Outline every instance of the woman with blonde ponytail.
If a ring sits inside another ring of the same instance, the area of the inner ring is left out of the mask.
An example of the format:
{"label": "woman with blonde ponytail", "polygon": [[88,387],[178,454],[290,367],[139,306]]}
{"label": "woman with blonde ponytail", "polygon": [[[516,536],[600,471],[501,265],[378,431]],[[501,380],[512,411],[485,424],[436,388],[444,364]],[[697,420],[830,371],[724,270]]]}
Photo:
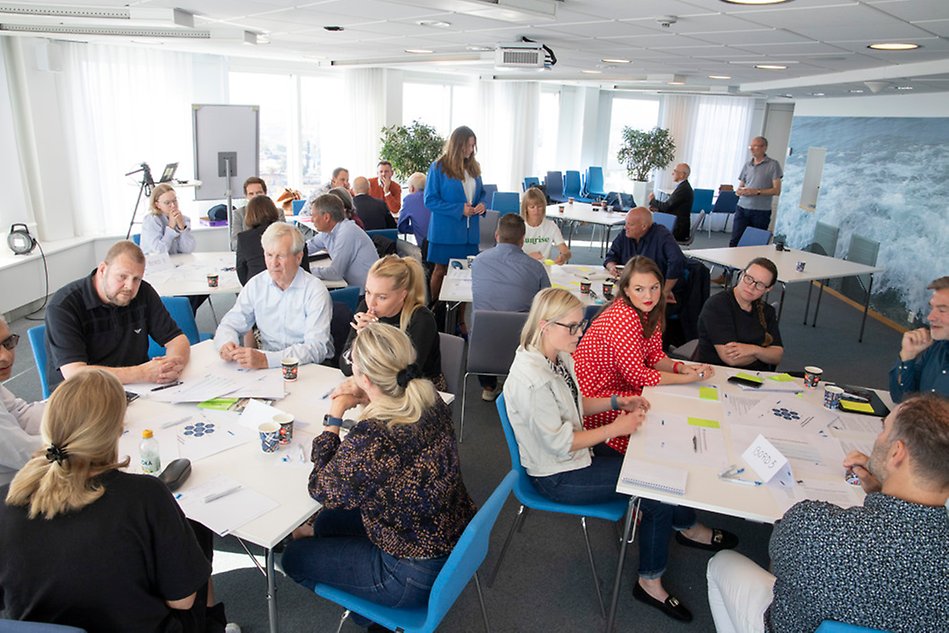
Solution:
{"label": "woman with blonde ponytail", "polygon": [[121,472],[130,460],[118,458],[118,439],[122,435],[126,403],[124,389],[117,379],[102,369],[87,369],[61,384],[54,392],[45,410],[41,427],[42,446],[0,494],[6,499],[0,506],[0,591],[8,618],[76,626],[90,631],[119,633],[216,630],[206,627],[204,599],[211,569],[185,517],[165,485],[155,477]]}
{"label": "woman with blonde ponytail", "polygon": [[432,381],[438,390],[446,392],[447,386],[442,375],[439,336],[434,315],[426,306],[425,276],[421,264],[413,258],[390,255],[376,261],[369,271],[365,286],[365,297],[355,313],[351,331],[340,358],[340,368],[346,376],[352,375],[350,351],[356,337],[368,324],[379,322],[397,327],[407,334],[415,349],[422,376]]}
{"label": "woman with blonde ponytail", "polygon": [[[282,561],[286,574],[309,589],[319,582],[341,587],[353,594],[383,605],[408,608],[426,606],[433,582],[476,509],[462,481],[450,410],[416,364],[416,352],[407,335],[395,327],[380,323],[367,323],[352,343],[351,358],[355,391],[335,392],[322,432],[313,442],[311,458],[314,465],[309,481],[309,494],[324,506],[313,522],[313,536],[296,540],[287,545]],[[344,413],[359,403],[366,405],[344,441],[339,438]]]}

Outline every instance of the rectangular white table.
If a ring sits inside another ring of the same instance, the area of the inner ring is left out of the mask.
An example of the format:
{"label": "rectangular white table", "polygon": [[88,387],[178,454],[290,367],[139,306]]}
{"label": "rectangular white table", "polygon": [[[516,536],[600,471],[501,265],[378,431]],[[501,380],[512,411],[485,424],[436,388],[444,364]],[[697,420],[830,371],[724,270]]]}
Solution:
{"label": "rectangular white table", "polygon": [[[546,265],[552,287],[567,289],[586,305],[600,305],[604,303],[602,285],[604,281],[613,280],[612,275],[602,267],[595,265]],[[450,261],[447,275],[444,280],[439,300],[451,303],[472,303],[472,292],[471,271],[466,260],[455,259]],[[580,284],[582,280],[590,280],[592,293],[583,295],[580,291]],[[456,261],[461,267],[461,269],[451,263]]]}
{"label": "rectangular white table", "polygon": [[[774,523],[784,515],[785,505],[778,503],[767,486],[745,486],[727,482],[719,478],[720,467],[685,461],[664,462],[662,456],[649,455],[649,449],[633,434],[629,443],[622,472],[626,473],[631,461],[650,462],[686,470],[688,474],[685,495],[680,495],[624,482],[622,473],[616,491],[630,496],[607,627],[609,633],[614,624],[626,547],[631,533],[637,497],[709,511],[763,523]],[[777,395],[794,397],[793,394],[767,391],[747,391],[727,382],[727,378],[745,370],[717,366],[715,378],[696,386],[715,386],[719,393],[718,400],[707,400],[681,395],[680,387],[646,387],[642,393],[650,402],[651,408],[646,424],[654,423],[659,414],[676,414],[720,422],[728,447],[733,427],[726,418],[722,394],[762,398]],[[840,437],[857,438],[866,446],[871,446],[882,425],[882,419],[858,414],[835,411],[842,418],[850,418],[868,427],[877,427],[875,420],[881,420],[879,428],[872,433],[842,433]],[[803,390],[801,378],[793,381],[801,390],[803,401],[822,408],[823,400],[823,382],[815,389]],[[851,490],[854,503],[866,496],[858,486]],[[890,409],[893,405],[887,392],[876,392]],[[741,455],[730,455],[727,462],[742,465]],[[766,372],[747,372],[765,377],[776,374]],[[751,479],[756,477],[750,472],[743,477]],[[841,466],[841,480],[844,474]]]}
{"label": "rectangular white table", "polygon": [[[869,274],[870,279],[864,303],[863,316],[858,340],[862,343],[868,309],[874,273],[882,272],[885,268],[878,266],[871,266],[827,256],[799,250],[789,250],[779,251],[772,245],[724,248],[696,249],[687,251],[688,256],[725,267],[739,270],[744,268],[754,258],[765,257],[774,262],[778,270],[778,281],[782,283],[782,288],[778,315],[779,320],[783,309],[785,286],[790,283],[809,282]],[[798,262],[804,262],[806,268],[800,272],[795,269]],[[816,324],[818,304],[814,318]],[[804,318],[806,324],[807,316],[806,309]]]}
{"label": "rectangular white table", "polygon": [[[572,244],[572,236],[574,227],[579,223],[587,223],[602,226],[604,230],[601,245],[601,255],[609,248],[610,234],[614,226],[621,226],[625,224],[626,212],[613,212],[611,206],[604,209],[597,207],[595,211],[593,205],[589,203],[576,202],[572,203],[559,203],[546,206],[546,214],[548,218],[568,224],[570,228],[567,237],[568,244]],[[563,214],[558,210],[562,205],[564,209]]]}

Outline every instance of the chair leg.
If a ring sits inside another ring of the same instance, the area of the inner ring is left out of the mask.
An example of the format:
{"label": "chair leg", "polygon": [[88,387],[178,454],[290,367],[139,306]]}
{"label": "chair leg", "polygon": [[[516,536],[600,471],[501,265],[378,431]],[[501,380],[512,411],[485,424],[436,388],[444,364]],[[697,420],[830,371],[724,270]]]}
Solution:
{"label": "chair leg", "polygon": [[351,611],[347,609],[342,614],[340,618],[336,633],[340,633],[342,629],[344,623],[351,613]]}
{"label": "chair leg", "polygon": [[517,532],[521,534],[523,526],[526,522],[527,516],[529,515],[530,509],[529,507],[523,507],[523,512],[521,518],[520,516],[520,521],[517,527]]}
{"label": "chair leg", "polygon": [[497,561],[488,579],[487,586],[492,587],[496,578],[498,571],[515,532],[524,515],[525,507],[521,505],[503,545]]}
{"label": "chair leg", "polygon": [[821,281],[818,295],[812,327],[816,327],[817,319],[824,286],[829,283],[829,279]]}
{"label": "chair leg", "polygon": [[464,421],[465,409],[466,395],[467,379],[470,374],[466,372],[463,377],[462,392],[462,398],[460,416],[460,421],[458,441],[460,444],[463,440]]}
{"label": "chair leg", "polygon": [[594,585],[602,618],[606,618],[606,612],[603,601],[600,585],[600,581],[597,572],[591,546],[590,544],[586,522],[586,517],[580,517],[580,523],[584,538],[586,549],[592,572]]}
{"label": "chair leg", "polygon": [[477,593],[486,633],[490,633],[490,628],[489,623],[479,576],[476,571],[474,575],[474,580]]}

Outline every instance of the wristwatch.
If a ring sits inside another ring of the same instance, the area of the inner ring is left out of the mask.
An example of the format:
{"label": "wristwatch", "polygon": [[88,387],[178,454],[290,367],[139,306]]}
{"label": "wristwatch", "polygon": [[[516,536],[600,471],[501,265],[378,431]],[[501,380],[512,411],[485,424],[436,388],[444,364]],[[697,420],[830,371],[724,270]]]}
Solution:
{"label": "wristwatch", "polygon": [[323,420],[323,426],[326,427],[335,426],[342,427],[344,422],[342,418],[337,417],[326,414]]}

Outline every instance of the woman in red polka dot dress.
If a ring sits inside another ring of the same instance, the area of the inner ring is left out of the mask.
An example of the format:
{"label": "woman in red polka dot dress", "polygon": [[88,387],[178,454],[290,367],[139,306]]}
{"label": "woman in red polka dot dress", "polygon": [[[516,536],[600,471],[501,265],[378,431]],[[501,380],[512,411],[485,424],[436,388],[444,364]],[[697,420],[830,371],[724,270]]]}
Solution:
{"label": "woman in red polka dot dress", "polygon": [[[663,276],[656,264],[649,258],[638,256],[628,261],[618,282],[615,297],[594,320],[585,333],[573,357],[581,391],[588,398],[635,395],[641,395],[644,386],[689,383],[711,378],[715,370],[709,365],[690,365],[668,358],[661,349],[666,301],[662,290]],[[620,411],[606,411],[584,417],[584,428],[592,429],[611,423]],[[625,454],[629,435],[610,439],[607,444],[621,454]]]}

